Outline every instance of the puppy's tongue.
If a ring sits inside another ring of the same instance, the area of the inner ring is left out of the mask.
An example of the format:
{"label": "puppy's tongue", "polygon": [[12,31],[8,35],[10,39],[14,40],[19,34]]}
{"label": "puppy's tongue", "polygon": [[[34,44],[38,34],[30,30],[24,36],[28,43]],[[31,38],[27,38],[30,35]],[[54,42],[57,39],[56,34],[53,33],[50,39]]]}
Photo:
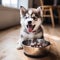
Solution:
{"label": "puppy's tongue", "polygon": [[28,31],[31,32],[32,32],[32,26],[28,26]]}

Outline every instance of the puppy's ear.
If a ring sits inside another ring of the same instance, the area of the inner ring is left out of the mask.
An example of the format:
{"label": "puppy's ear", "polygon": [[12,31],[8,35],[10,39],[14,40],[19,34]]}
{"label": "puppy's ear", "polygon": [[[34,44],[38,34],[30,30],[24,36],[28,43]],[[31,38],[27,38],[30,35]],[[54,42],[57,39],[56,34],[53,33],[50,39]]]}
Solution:
{"label": "puppy's ear", "polygon": [[38,6],[37,11],[42,18],[43,14],[41,7],[39,7]]}
{"label": "puppy's ear", "polygon": [[20,6],[20,15],[22,18],[25,14],[27,10],[22,6]]}

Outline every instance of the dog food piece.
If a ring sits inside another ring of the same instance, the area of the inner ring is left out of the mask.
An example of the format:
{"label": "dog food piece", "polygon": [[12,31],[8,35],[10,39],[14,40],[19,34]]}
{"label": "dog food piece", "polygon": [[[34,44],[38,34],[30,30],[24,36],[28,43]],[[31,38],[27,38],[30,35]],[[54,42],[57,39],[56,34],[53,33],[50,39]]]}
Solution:
{"label": "dog food piece", "polygon": [[36,45],[36,42],[32,42],[31,45],[33,47],[37,46]]}
{"label": "dog food piece", "polygon": [[34,43],[30,43],[32,44],[30,46],[34,47],[35,46]]}
{"label": "dog food piece", "polygon": [[41,44],[35,41],[36,42],[32,42],[31,45],[33,47],[37,47],[41,46]]}
{"label": "dog food piece", "polygon": [[36,41],[32,41],[28,42],[28,45],[32,47],[35,47],[40,48],[45,47],[51,44],[50,43],[50,42],[43,40],[38,41],[40,40],[34,40]]}
{"label": "dog food piece", "polygon": [[35,47],[39,48],[48,46],[49,44],[50,46],[50,42],[46,41],[42,41],[44,42],[40,41],[40,43],[37,39],[37,41],[31,42],[30,45],[31,47]]}

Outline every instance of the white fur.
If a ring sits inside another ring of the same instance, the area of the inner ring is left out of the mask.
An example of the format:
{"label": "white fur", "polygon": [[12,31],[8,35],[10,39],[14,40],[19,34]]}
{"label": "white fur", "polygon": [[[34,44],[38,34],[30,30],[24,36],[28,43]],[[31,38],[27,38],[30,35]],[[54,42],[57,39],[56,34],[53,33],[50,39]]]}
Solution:
{"label": "white fur", "polygon": [[39,7],[38,6],[37,11],[40,11],[41,15],[42,18],[43,14],[41,7]]}

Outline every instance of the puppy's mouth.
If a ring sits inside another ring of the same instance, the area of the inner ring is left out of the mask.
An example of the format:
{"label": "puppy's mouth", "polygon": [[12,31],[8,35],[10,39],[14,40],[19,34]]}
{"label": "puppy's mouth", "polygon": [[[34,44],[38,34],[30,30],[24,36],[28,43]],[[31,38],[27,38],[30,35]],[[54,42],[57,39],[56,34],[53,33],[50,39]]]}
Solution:
{"label": "puppy's mouth", "polygon": [[32,32],[33,28],[34,30],[35,25],[28,24],[27,26],[28,32]]}

